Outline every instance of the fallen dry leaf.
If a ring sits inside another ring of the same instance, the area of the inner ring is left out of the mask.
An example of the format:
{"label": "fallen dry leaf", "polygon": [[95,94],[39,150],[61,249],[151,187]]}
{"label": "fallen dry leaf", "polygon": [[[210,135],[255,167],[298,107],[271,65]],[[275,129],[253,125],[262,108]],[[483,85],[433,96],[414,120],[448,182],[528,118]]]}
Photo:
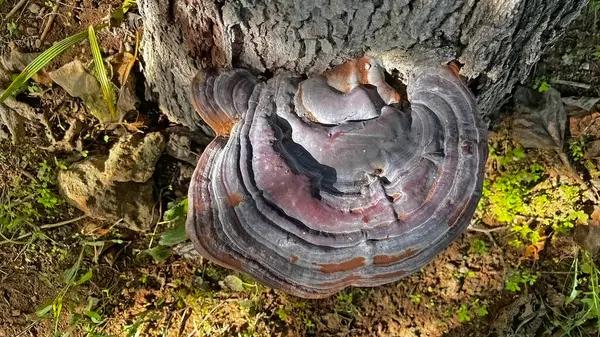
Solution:
{"label": "fallen dry leaf", "polygon": [[525,250],[524,257],[531,260],[535,261],[539,260],[539,254],[545,247],[545,242],[548,237],[546,236],[542,236],[537,243],[529,245]]}
{"label": "fallen dry leaf", "polygon": [[87,71],[81,61],[75,60],[54,71],[50,72],[50,76],[52,80],[68,92],[70,96],[81,98],[92,114],[101,122],[108,122],[112,119],[106,102],[102,93],[100,85],[96,78]]}

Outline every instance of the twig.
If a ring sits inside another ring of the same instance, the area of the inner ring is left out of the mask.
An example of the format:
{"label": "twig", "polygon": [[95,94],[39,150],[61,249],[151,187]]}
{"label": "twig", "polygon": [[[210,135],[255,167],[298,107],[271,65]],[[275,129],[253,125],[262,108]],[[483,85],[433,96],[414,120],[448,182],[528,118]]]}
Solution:
{"label": "twig", "polygon": [[6,15],[5,19],[8,19],[14,15],[22,7],[26,4],[28,0],[21,0],[16,4],[10,12]]}
{"label": "twig", "polygon": [[34,321],[22,331],[15,336],[16,337],[22,336],[23,335],[33,328],[34,326],[40,322],[41,321]]}
{"label": "twig", "polygon": [[587,90],[591,89],[591,85],[583,83],[571,81],[557,79],[555,80],[551,80],[552,85],[553,84],[557,84],[571,86],[581,88]]}
{"label": "twig", "polygon": [[57,14],[60,6],[60,4],[56,4],[53,9],[52,13],[50,14],[49,19],[46,24],[40,38],[40,42],[43,43],[48,34]]}
{"label": "twig", "polygon": [[35,183],[39,183],[39,182],[33,175],[26,171],[22,171],[21,174],[25,176],[31,180]]}
{"label": "twig", "polygon": [[82,216],[72,219],[57,223],[53,224],[48,224],[40,226],[40,229],[47,229],[54,228],[70,224],[84,219],[88,217],[88,215],[82,215]]}
{"label": "twig", "polygon": [[492,228],[477,228],[470,225],[467,230],[476,231],[474,232],[490,233],[505,230],[509,229],[509,226],[496,227]]}
{"label": "twig", "polygon": [[186,308],[185,311],[184,311],[181,319],[179,328],[178,333],[178,337],[182,336],[186,326],[187,321],[191,315],[190,308]]}

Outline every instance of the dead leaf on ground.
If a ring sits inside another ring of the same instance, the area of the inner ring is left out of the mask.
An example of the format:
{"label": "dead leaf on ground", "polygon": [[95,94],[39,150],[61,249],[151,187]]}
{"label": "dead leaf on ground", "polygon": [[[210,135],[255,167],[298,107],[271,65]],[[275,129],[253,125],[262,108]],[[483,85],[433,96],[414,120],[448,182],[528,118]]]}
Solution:
{"label": "dead leaf on ground", "polygon": [[[13,143],[17,143],[21,139],[24,134],[24,123],[27,121],[34,122],[38,122],[44,126],[44,130],[48,139],[53,144],[56,142],[51,132],[48,121],[44,114],[38,114],[32,107],[25,103],[17,101],[14,97],[8,97],[0,106],[0,126],[5,125],[12,136]],[[2,94],[4,90],[0,89],[0,94]]]}
{"label": "dead leaf on ground", "polygon": [[589,114],[582,116],[576,116],[570,117],[569,122],[569,129],[571,137],[577,138],[585,134],[600,135],[600,113],[594,112],[596,113]]}
{"label": "dead leaf on ground", "polygon": [[527,259],[533,260],[534,262],[539,260],[539,254],[545,247],[545,241],[547,238],[547,236],[542,236],[537,243],[529,245],[525,250],[524,257]]}
{"label": "dead leaf on ground", "polygon": [[116,80],[119,87],[122,87],[127,81],[133,65],[135,61],[135,58],[133,54],[125,52],[115,56],[112,60],[113,67],[116,72],[117,76]]}
{"label": "dead leaf on ground", "polygon": [[590,217],[590,221],[589,224],[593,226],[600,226],[600,208],[596,208],[592,213]]}
{"label": "dead leaf on ground", "polygon": [[566,106],[571,107],[578,108],[587,111],[591,111],[600,100],[600,98],[594,97],[570,96],[572,97],[562,97],[562,101]]}
{"label": "dead leaf on ground", "polygon": [[137,108],[141,102],[140,101],[135,92],[135,77],[130,75],[127,81],[119,90],[118,95],[117,106],[118,112],[121,117],[126,116],[129,112],[133,111],[137,111]]}
{"label": "dead leaf on ground", "polygon": [[[0,83],[12,81],[11,74],[18,74],[28,66],[41,53],[24,53],[14,47],[9,53],[0,57]],[[36,74],[32,78],[35,82],[46,85],[49,85],[52,81],[48,75],[43,69]]]}
{"label": "dead leaf on ground", "polygon": [[87,71],[81,61],[75,60],[54,71],[50,72],[50,76],[52,80],[68,92],[70,96],[81,98],[92,114],[102,123],[109,122],[112,120],[107,104],[102,93],[100,85],[96,78]]}
{"label": "dead leaf on ground", "polygon": [[542,94],[528,87],[519,86],[515,93],[515,100],[517,113],[512,125],[512,133],[514,138],[523,146],[527,148],[533,148],[562,151],[567,119],[567,115],[562,102],[560,94],[557,90],[551,88]]}

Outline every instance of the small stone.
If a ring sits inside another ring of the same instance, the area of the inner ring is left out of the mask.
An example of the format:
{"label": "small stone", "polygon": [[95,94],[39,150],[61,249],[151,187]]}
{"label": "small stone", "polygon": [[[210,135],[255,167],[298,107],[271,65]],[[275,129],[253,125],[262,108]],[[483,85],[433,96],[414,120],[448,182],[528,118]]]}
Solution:
{"label": "small stone", "polygon": [[32,14],[37,14],[39,13],[41,8],[38,4],[34,3],[31,3],[28,8],[29,12],[34,13]]}
{"label": "small stone", "polygon": [[72,165],[66,170],[60,170],[58,177],[59,191],[67,201],[94,219],[111,222],[118,222],[125,227],[135,231],[144,231],[149,229],[157,218],[152,189],[152,182],[143,183],[127,182],[106,182],[103,169],[107,156],[94,156]]}
{"label": "small stone", "polygon": [[32,27],[28,27],[27,29],[26,27],[26,33],[28,36],[32,36],[37,35],[38,32],[36,28]]}
{"label": "small stone", "polygon": [[130,135],[120,138],[118,142],[111,148],[109,157],[105,164],[105,171],[107,179],[111,181],[125,182],[132,181],[140,183],[148,181],[153,175],[157,161],[165,148],[165,140],[161,133],[156,132],[143,136],[138,134],[134,135]]}
{"label": "small stone", "polygon": [[587,63],[583,63],[580,67],[580,69],[585,70],[589,70],[590,68],[590,64],[586,62]]}
{"label": "small stone", "polygon": [[140,135],[129,135],[121,138],[112,148],[109,155],[93,156],[72,165],[66,170],[59,171],[58,179],[59,189],[65,199],[94,219],[115,222],[122,221],[123,226],[136,231],[147,231],[157,219],[151,179],[157,161],[164,148],[164,137],[159,133],[152,133],[144,137]]}

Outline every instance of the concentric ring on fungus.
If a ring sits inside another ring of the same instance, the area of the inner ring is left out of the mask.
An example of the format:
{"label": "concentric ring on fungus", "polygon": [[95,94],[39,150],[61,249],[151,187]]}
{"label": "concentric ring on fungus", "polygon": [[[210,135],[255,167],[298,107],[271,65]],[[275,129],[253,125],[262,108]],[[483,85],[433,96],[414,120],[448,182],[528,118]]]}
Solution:
{"label": "concentric ring on fungus", "polygon": [[406,88],[411,108],[401,110],[397,92],[385,82],[383,72],[374,59],[362,58],[339,66],[322,75],[305,79],[290,73],[279,74],[264,83],[243,69],[210,74],[199,73],[192,84],[194,105],[203,119],[218,135],[201,156],[190,186],[187,231],[195,246],[203,255],[219,265],[248,273],[264,284],[304,298],[326,297],[348,286],[375,286],[395,281],[416,271],[452,242],[467,226],[480,199],[484,167],[487,156],[487,131],[479,117],[473,95],[456,74],[447,67],[416,69]]}

